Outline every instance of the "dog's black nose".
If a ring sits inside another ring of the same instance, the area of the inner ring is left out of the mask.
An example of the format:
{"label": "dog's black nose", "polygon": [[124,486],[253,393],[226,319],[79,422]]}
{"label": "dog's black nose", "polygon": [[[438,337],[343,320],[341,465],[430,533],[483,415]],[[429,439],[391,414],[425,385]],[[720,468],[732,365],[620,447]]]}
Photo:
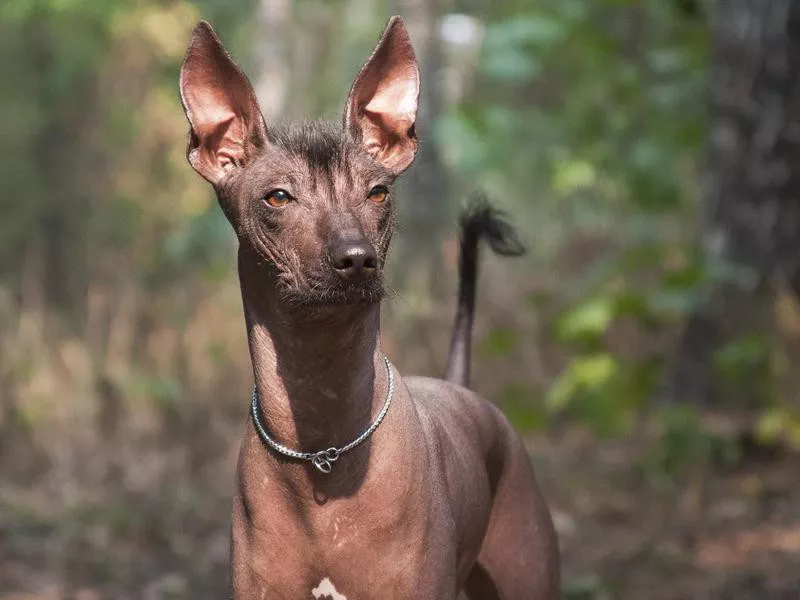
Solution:
{"label": "dog's black nose", "polygon": [[365,241],[360,242],[349,242],[341,243],[331,249],[331,262],[337,274],[345,280],[353,280],[364,279],[373,275],[377,268],[377,255],[373,246]]}

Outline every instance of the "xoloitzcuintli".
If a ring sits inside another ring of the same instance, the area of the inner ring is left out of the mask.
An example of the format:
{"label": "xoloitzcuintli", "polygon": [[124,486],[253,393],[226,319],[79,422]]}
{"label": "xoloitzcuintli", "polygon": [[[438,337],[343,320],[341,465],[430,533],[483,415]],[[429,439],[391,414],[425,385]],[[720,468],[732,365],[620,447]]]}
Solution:
{"label": "xoloitzcuintli", "polygon": [[[211,184],[239,240],[238,267],[255,382],[251,412],[240,450],[231,526],[231,586],[233,599],[430,600],[555,600],[559,593],[559,551],[550,515],[541,495],[525,448],[499,410],[467,389],[478,241],[487,238],[497,250],[512,255],[516,250],[511,228],[487,205],[477,205],[462,218],[460,298],[447,381],[415,377],[401,378],[380,349],[379,322],[383,267],[395,223],[394,181],[413,161],[418,146],[415,125],[419,93],[419,70],[407,31],[401,19],[394,16],[351,87],[341,124],[314,122],[283,128],[266,125],[251,84],[206,22],[195,28],[180,74],[180,96],[191,127],[187,152],[190,165]],[[418,202],[437,202],[438,198],[413,198]]]}

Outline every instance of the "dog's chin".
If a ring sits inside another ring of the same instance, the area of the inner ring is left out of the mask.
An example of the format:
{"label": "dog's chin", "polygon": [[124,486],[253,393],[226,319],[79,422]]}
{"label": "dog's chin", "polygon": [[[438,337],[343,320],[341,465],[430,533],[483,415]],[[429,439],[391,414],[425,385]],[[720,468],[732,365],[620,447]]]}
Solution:
{"label": "dog's chin", "polygon": [[282,300],[288,304],[299,306],[320,308],[327,307],[364,306],[379,303],[386,295],[380,278],[376,277],[362,282],[349,282],[337,280],[300,288],[295,287],[284,289],[281,294]]}

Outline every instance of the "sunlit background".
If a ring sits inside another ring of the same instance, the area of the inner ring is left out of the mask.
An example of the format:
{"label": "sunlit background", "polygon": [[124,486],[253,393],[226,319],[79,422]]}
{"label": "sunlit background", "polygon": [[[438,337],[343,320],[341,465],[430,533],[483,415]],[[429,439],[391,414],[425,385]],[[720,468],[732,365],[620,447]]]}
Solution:
{"label": "sunlit background", "polygon": [[252,379],[236,273],[234,238],[209,188],[184,159],[187,124],[177,94],[178,68],[192,28],[201,17],[210,21],[254,82],[268,122],[314,117],[338,119],[347,90],[391,13],[404,15],[422,66],[421,153],[397,191],[401,222],[388,269],[393,296],[384,308],[383,345],[403,373],[443,374],[455,299],[458,210],[472,193],[483,191],[519,226],[530,252],[519,260],[482,255],[473,387],[503,409],[526,440],[556,522],[563,550],[565,599],[797,599],[800,595],[800,408],[796,363],[800,355],[799,248],[800,1],[654,0],[2,0],[0,15],[0,600],[207,599],[226,597],[229,512],[238,442],[244,428]]}

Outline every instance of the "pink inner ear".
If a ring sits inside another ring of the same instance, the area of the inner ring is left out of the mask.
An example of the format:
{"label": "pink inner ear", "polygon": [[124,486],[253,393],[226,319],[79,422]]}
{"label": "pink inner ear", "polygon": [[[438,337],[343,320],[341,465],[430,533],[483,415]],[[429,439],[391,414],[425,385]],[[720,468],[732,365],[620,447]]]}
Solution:
{"label": "pink inner ear", "polygon": [[361,140],[366,149],[376,160],[392,170],[399,172],[405,169],[412,161],[417,148],[417,141],[413,136],[412,130],[416,117],[418,94],[417,72],[414,65],[406,68],[401,68],[387,74],[375,85],[375,89],[366,104],[361,105],[356,121],[361,131]]}
{"label": "pink inner ear", "polygon": [[400,173],[411,164],[417,149],[417,142],[413,128],[416,118],[419,90],[419,76],[417,64],[409,38],[401,19],[394,17],[390,21],[377,47],[355,80],[347,103],[344,117],[345,125],[376,160],[396,173]]}
{"label": "pink inner ear", "polygon": [[197,113],[197,122],[196,133],[201,140],[204,151],[210,154],[208,158],[217,161],[223,167],[243,161],[245,157],[245,145],[246,129],[241,116],[237,115],[233,109],[219,102],[214,92],[206,92],[207,100],[197,105],[204,107]]}
{"label": "pink inner ear", "polygon": [[194,128],[199,144],[193,157],[203,169],[219,178],[229,168],[245,161],[245,146],[246,128],[241,116],[237,114],[226,98],[221,97],[218,89],[201,89],[191,95],[190,105],[194,107],[192,111],[192,120],[196,124]]}
{"label": "pink inner ear", "polygon": [[208,24],[202,22],[195,31],[181,69],[180,84],[182,101],[192,128],[188,154],[191,163],[206,179],[216,184],[230,167],[244,164],[251,150],[252,144],[260,144],[265,140],[266,131],[251,84],[245,75],[232,60]]}
{"label": "pink inner ear", "polygon": [[391,170],[398,172],[406,168],[412,160],[417,147],[417,140],[409,136],[409,132],[414,124],[413,117],[409,118],[391,113],[376,113],[364,110],[364,115],[359,119],[362,132],[362,142],[366,150],[379,162]]}
{"label": "pink inner ear", "polygon": [[395,115],[393,120],[404,120],[414,122],[417,109],[418,91],[416,83],[416,70],[406,68],[380,81],[372,97],[364,107],[365,112]]}

